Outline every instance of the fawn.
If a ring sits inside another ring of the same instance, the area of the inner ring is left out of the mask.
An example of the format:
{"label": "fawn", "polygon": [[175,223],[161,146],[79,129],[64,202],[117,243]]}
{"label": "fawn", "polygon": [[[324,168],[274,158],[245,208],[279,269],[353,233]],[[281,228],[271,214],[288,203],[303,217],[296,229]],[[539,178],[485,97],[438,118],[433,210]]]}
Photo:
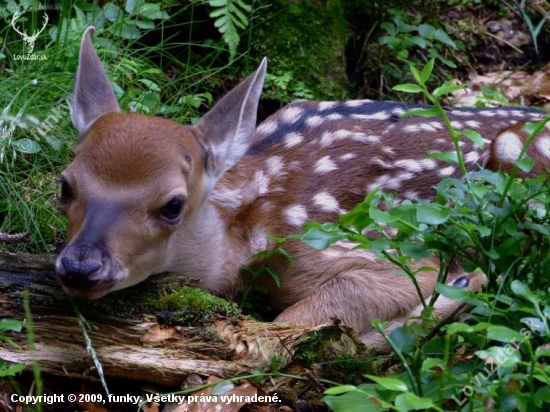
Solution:
{"label": "fawn", "polygon": [[[248,260],[252,254],[268,247],[266,237],[297,233],[308,220],[331,221],[360,202],[368,192],[378,187],[409,199],[433,197],[433,188],[442,177],[459,175],[456,166],[425,157],[428,152],[453,150],[448,131],[440,118],[399,117],[413,105],[362,100],[342,102],[301,102],[290,104],[267,119],[256,130],[256,114],[266,69],[265,58],[256,71],[218,102],[195,126],[183,126],[172,121],[133,113],[122,113],[91,41],[94,30],[91,26],[83,35],[73,101],[72,120],[81,137],[74,159],[61,176],[60,208],[68,219],[68,244],[56,261],[56,274],[67,294],[90,300],[137,283],[156,273],[173,272],[199,281],[197,286],[229,298],[248,283],[247,275],[240,270],[242,266],[258,264]],[[381,337],[370,330],[374,317],[396,322],[417,311],[420,300],[411,280],[393,273],[393,266],[366,250],[349,250],[354,246],[342,242],[320,253],[295,240],[284,245],[293,258],[293,264],[275,257],[271,263],[281,278],[280,288],[267,276],[259,281],[266,287],[272,307],[281,312],[276,320],[316,325],[338,318],[355,329],[366,344],[382,347]],[[450,108],[447,112],[456,130],[473,129],[482,134],[486,144],[482,150],[466,139],[460,143],[468,169],[506,167],[516,161],[526,136],[521,126],[524,122],[541,120],[544,114],[522,108],[470,109]],[[537,160],[534,173],[541,173],[550,161],[550,138],[546,130],[532,145],[529,155]],[[449,282],[474,290],[481,289],[482,279],[457,269],[449,275]],[[420,272],[418,278],[424,296],[432,295],[437,278],[436,272]],[[434,314],[447,317],[463,303],[439,298]],[[417,265],[436,265],[435,260],[427,259]]]}

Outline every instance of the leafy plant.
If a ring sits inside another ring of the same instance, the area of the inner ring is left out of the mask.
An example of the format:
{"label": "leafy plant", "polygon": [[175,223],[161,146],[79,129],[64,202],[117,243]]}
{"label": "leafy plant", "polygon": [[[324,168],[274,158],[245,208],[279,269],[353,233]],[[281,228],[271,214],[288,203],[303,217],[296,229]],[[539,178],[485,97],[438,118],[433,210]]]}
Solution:
{"label": "leafy plant", "polygon": [[427,51],[429,58],[436,58],[451,68],[456,68],[456,64],[440,54],[440,50],[445,46],[456,49],[457,45],[441,28],[437,29],[429,24],[412,25],[405,23],[401,13],[394,11],[394,15],[393,22],[385,22],[381,23],[381,28],[385,30],[388,35],[382,36],[378,39],[379,44],[386,45],[395,52],[399,59],[410,64],[409,58],[410,50],[415,47],[419,47]]}
{"label": "leafy plant", "polygon": [[[22,324],[19,320],[3,318],[5,319],[0,319],[0,341],[6,342],[8,344],[17,348],[20,347],[8,337],[5,332],[16,332],[18,333],[22,331]],[[15,376],[18,372],[24,369],[25,365],[21,364],[17,364],[9,365],[5,361],[0,359],[0,378],[11,376]]]}
{"label": "leafy plant", "polygon": [[243,312],[253,313],[257,314],[267,309],[265,303],[265,298],[267,291],[264,287],[258,284],[259,277],[268,274],[275,284],[280,287],[280,279],[278,274],[270,265],[272,260],[276,255],[280,255],[292,264],[292,258],[282,247],[283,243],[288,239],[277,237],[268,237],[267,241],[273,243],[270,247],[254,254],[249,258],[253,262],[259,262],[255,265],[251,266],[244,266],[242,269],[251,276],[247,282],[247,286],[240,294],[238,298],[239,306]]}
{"label": "leafy plant", "polygon": [[[473,173],[466,173],[458,143],[460,134],[477,142],[480,137],[467,131],[454,131],[437,99],[460,86],[442,86],[429,93],[425,85],[433,68],[433,59],[421,71],[411,70],[418,84],[399,85],[396,89],[407,92],[422,93],[435,105],[433,109],[411,111],[407,115],[441,116],[448,125],[457,153],[438,153],[435,157],[456,163],[465,172],[464,179],[445,179],[437,186],[435,202],[407,201],[395,204],[395,196],[374,191],[352,211],[343,215],[337,223],[309,223],[303,241],[320,250],[342,239],[357,243],[357,248],[371,249],[381,258],[391,262],[415,284],[418,270],[437,270],[440,278],[431,302],[421,300],[425,308],[420,319],[387,333],[382,323],[375,321],[374,325],[389,343],[402,372],[390,377],[366,376],[372,382],[357,386],[345,385],[329,389],[323,399],[335,411],[360,410],[385,410],[406,411],[422,409],[485,411],[487,404],[493,404],[495,410],[545,410],[548,406],[545,396],[550,380],[550,368],[544,361],[550,334],[547,318],[550,310],[550,274],[547,269],[550,256],[550,182],[543,176],[523,180],[497,173],[485,170]],[[446,284],[446,276],[455,261],[461,262],[467,271],[480,270],[488,277],[487,291],[477,294]],[[460,299],[473,307],[468,323],[456,322],[447,325],[432,317],[433,307],[439,293],[450,299]],[[539,124],[526,126],[529,136],[516,167],[528,171],[533,161],[522,157],[527,146],[550,118]],[[438,267],[414,269],[413,262],[427,256],[438,257]],[[380,209],[381,204],[390,205],[387,209]],[[388,227],[397,234],[389,236]]]}
{"label": "leafy plant", "polygon": [[207,4],[214,9],[210,13],[210,18],[215,19],[214,24],[221,34],[224,41],[229,48],[230,58],[232,62],[236,56],[237,50],[240,40],[239,29],[243,30],[248,26],[249,22],[246,13],[252,13],[252,6],[241,0],[207,0]]}

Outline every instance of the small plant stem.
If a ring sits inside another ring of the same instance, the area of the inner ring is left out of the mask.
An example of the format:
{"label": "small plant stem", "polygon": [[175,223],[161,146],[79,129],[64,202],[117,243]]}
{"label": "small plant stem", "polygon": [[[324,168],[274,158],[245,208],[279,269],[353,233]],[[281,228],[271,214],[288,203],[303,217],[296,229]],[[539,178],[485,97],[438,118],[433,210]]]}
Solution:
{"label": "small plant stem", "polygon": [[421,387],[417,388],[416,385],[416,379],[408,363],[404,357],[401,351],[397,348],[393,342],[386,333],[382,327],[381,323],[377,323],[376,327],[392,349],[397,355],[401,361],[406,371],[412,388],[416,396],[421,396]]}

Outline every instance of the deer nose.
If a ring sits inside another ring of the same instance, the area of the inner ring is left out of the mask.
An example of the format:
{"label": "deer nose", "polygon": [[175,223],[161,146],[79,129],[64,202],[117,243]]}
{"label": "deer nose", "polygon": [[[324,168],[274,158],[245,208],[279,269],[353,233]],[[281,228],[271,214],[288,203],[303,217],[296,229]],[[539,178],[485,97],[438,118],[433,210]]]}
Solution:
{"label": "deer nose", "polygon": [[73,276],[86,277],[96,271],[100,269],[102,265],[100,261],[91,260],[83,261],[78,261],[71,259],[65,256],[61,261],[63,267],[65,271],[65,276]]}
{"label": "deer nose", "polygon": [[89,287],[102,280],[104,267],[103,262],[103,254],[99,248],[89,243],[81,243],[74,245],[69,245],[62,253],[62,255],[56,264],[56,272],[61,282],[67,287],[80,289]]}

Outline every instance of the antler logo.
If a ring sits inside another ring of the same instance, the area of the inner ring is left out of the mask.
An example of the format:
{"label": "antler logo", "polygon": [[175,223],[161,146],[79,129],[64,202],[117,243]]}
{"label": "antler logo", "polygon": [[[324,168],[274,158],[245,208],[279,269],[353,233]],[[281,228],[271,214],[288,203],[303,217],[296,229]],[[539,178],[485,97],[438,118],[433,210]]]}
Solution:
{"label": "antler logo", "polygon": [[45,28],[48,22],[49,18],[47,14],[44,14],[44,20],[42,28],[38,31],[35,31],[31,36],[27,35],[26,30],[25,32],[21,32],[16,25],[16,20],[20,17],[22,13],[21,11],[16,11],[12,18],[11,24],[15,31],[21,35],[26,44],[27,52],[28,54],[32,54],[37,39],[40,34]]}

